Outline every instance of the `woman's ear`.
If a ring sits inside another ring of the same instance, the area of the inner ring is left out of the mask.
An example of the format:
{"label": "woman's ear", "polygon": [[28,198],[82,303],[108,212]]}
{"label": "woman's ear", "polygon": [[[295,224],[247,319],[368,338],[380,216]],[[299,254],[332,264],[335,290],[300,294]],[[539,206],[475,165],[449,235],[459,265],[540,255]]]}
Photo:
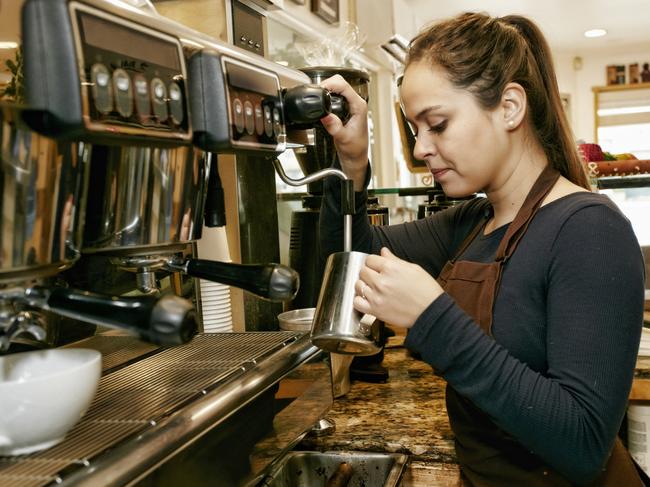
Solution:
{"label": "woman's ear", "polygon": [[508,130],[513,130],[520,126],[526,115],[527,103],[526,93],[523,87],[517,83],[512,82],[507,84],[503,92],[501,100],[501,104],[504,127]]}

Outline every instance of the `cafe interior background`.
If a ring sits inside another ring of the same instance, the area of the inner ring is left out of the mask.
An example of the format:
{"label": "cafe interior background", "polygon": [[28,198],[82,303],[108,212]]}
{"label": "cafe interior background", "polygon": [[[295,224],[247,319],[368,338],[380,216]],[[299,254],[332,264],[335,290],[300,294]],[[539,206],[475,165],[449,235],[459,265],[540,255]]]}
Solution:
{"label": "cafe interior background", "polygon": [[[620,171],[605,163],[588,165],[594,188],[614,199],[631,221],[646,256],[646,274],[650,276],[650,161],[650,71],[646,68],[650,60],[650,4],[645,0],[621,0],[615,3],[601,0],[548,1],[514,0],[488,2],[473,0],[224,0],[152,0],[157,12],[202,33],[262,55],[280,64],[296,69],[312,66],[343,66],[363,70],[369,74],[369,122],[371,146],[369,156],[374,170],[369,192],[378,198],[376,205],[388,213],[390,224],[417,219],[434,183],[419,161],[413,160],[408,147],[408,130],[400,116],[397,83],[408,41],[428,22],[464,11],[483,11],[493,15],[524,14],[537,22],[548,39],[553,53],[559,86],[577,144],[596,143],[607,153],[622,160],[639,160]],[[239,223],[228,226],[224,234],[205,228],[203,239],[198,244],[198,257],[237,262],[265,259],[268,248],[277,252],[281,263],[291,264],[292,216],[302,210],[306,185],[292,186],[277,175],[270,196],[277,207],[270,214],[278,223],[266,228],[269,190],[257,185],[256,175],[246,169],[245,155],[219,154],[218,165],[224,188],[243,187],[250,202],[241,194],[226,191],[227,221]],[[226,286],[230,297],[227,321],[212,331],[261,331],[270,318],[273,322],[283,307],[253,300],[239,288]],[[0,34],[0,93],[10,93],[21,30],[16,22],[14,32],[5,28]],[[288,149],[279,158],[288,177],[298,179],[304,176],[294,151]],[[23,0],[0,0],[0,16],[17,17]],[[278,232],[277,242],[267,245],[267,228]],[[228,246],[213,253],[212,242],[225,240]],[[642,343],[642,352],[650,354],[650,344]],[[587,34],[595,29],[604,29],[604,35]],[[133,3],[147,4],[148,0],[129,0]],[[242,206],[246,207],[246,221],[242,219]]]}
{"label": "cafe interior background", "polygon": [[[577,143],[597,143],[610,154],[632,153],[639,160],[650,159],[650,85],[641,80],[643,65],[650,62],[650,32],[647,20],[650,16],[650,5],[642,0],[621,0],[613,9],[610,2],[585,0],[569,2],[554,0],[545,3],[517,0],[484,3],[477,0],[450,1],[400,0],[153,0],[158,12],[199,31],[253,51],[281,64],[296,68],[318,65],[349,66],[367,71],[370,76],[369,119],[373,173],[370,189],[376,192],[381,206],[388,207],[391,223],[416,219],[418,207],[427,199],[396,188],[429,187],[433,183],[417,161],[412,161],[396,105],[398,98],[396,80],[401,71],[405,43],[430,21],[465,11],[484,11],[496,16],[517,13],[529,16],[539,24],[551,45],[560,89]],[[601,190],[614,198],[631,220],[642,246],[650,246],[650,227],[646,217],[650,212],[650,191],[643,176],[625,182],[626,188],[618,188],[615,180],[602,182]],[[277,177],[280,254],[283,263],[289,263],[291,213],[301,207],[300,199],[306,188],[289,186]],[[17,25],[15,32],[3,32],[0,47],[0,90],[10,82],[12,73],[5,61],[14,60],[19,30]],[[302,172],[292,152],[288,151],[280,157],[288,175],[297,178]],[[0,0],[3,14],[14,15],[22,4],[22,0]],[[229,236],[231,259],[238,260],[238,244]],[[605,35],[587,36],[595,29],[605,29]],[[617,68],[619,74],[612,79],[611,72]],[[242,322],[235,317],[234,326]]]}

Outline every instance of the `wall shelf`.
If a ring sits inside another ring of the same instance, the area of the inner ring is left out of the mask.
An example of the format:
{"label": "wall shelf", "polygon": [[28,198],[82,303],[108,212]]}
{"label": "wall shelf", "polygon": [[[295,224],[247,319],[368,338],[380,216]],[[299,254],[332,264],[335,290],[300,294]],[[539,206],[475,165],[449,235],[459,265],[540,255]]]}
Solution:
{"label": "wall shelf", "polygon": [[612,189],[637,188],[650,187],[650,175],[636,175],[634,176],[614,176],[597,178],[597,185],[598,189]]}

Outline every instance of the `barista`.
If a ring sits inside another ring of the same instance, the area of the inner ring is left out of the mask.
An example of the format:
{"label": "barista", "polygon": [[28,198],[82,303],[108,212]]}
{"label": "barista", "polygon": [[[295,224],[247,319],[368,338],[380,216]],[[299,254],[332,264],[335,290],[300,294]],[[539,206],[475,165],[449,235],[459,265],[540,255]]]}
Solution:
{"label": "barista", "polygon": [[[606,196],[591,193],[561,103],[549,48],[537,26],[521,16],[494,18],[470,12],[438,23],[419,34],[410,45],[401,91],[405,113],[416,134],[414,157],[424,161],[447,195],[456,198],[483,191],[488,197],[473,199],[422,220],[391,226],[371,227],[365,216],[365,189],[369,179],[366,105],[340,77],[329,78],[324,86],[348,98],[352,118],[344,125],[332,114],[321,121],[335,141],[342,170],[354,181],[357,199],[353,227],[353,249],[370,253],[356,286],[355,309],[409,330],[405,344],[424,358],[447,382],[447,410],[455,438],[462,479],[466,485],[641,485],[641,479],[630,457],[617,438],[632,381],[641,330],[644,295],[643,260],[629,222]],[[342,237],[338,183],[327,181],[320,232],[325,253],[340,250]]]}

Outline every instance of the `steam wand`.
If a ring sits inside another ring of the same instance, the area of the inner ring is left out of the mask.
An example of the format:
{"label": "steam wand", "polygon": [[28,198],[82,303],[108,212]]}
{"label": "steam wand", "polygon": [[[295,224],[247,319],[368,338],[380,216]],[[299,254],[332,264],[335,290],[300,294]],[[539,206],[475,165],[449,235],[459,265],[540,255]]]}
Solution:
{"label": "steam wand", "polygon": [[352,239],[351,235],[352,229],[352,216],[354,213],[354,191],[353,180],[348,178],[346,174],[341,170],[330,168],[321,170],[299,179],[292,179],[287,176],[279,160],[280,159],[274,158],[273,163],[275,169],[282,181],[291,186],[298,186],[305,185],[330,176],[335,176],[341,179],[341,191],[342,195],[341,202],[341,209],[344,216],[344,227],[343,246],[345,252],[350,252],[352,248]]}

